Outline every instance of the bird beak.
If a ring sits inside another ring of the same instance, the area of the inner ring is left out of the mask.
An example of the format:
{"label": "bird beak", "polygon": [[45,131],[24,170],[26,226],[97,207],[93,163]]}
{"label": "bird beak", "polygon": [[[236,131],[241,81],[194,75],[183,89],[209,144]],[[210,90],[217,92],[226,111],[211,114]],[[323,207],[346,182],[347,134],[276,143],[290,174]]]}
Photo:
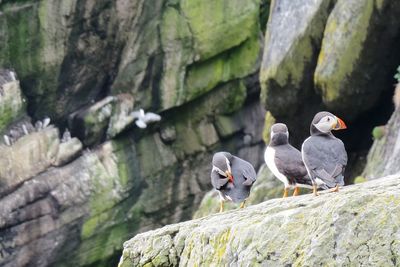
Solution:
{"label": "bird beak", "polygon": [[227,176],[230,182],[233,183],[233,176],[230,171],[226,171],[225,173]]}
{"label": "bird beak", "polygon": [[337,121],[335,125],[333,126],[333,130],[339,130],[346,129],[347,127],[343,120],[339,119],[341,118],[336,117]]}

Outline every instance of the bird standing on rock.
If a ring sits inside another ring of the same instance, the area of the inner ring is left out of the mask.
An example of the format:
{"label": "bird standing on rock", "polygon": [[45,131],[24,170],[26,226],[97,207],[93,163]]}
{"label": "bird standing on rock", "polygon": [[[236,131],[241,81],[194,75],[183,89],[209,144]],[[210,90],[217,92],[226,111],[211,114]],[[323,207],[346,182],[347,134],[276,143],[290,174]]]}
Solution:
{"label": "bird standing on rock", "polygon": [[310,132],[311,136],[304,141],[302,147],[302,155],[303,161],[313,182],[313,191],[314,195],[318,195],[317,190],[317,183],[320,183],[322,188],[326,189],[330,188],[334,188],[333,191],[338,192],[340,186],[344,186],[344,173],[348,158],[343,142],[332,134],[330,130],[339,130],[348,128],[342,120],[331,113],[324,111],[316,114],[313,119],[310,128]]}
{"label": "bird standing on rock", "polygon": [[228,200],[237,203],[241,203],[240,208],[243,208],[248,197],[252,186],[256,180],[256,172],[253,166],[248,162],[230,154],[227,152],[218,152],[213,155],[212,163],[213,167],[211,173],[211,182],[213,186],[219,193],[221,202],[220,203],[220,212],[224,211],[224,202]]}
{"label": "bird standing on rock", "polygon": [[294,187],[293,197],[299,195],[299,187],[312,188],[313,183],[308,175],[307,170],[302,160],[301,152],[288,143],[289,134],[287,126],[282,123],[277,123],[271,126],[271,134],[270,142],[267,147],[264,155],[265,161],[268,167],[275,176],[284,183],[284,191],[283,198],[287,197],[288,195],[289,188]]}

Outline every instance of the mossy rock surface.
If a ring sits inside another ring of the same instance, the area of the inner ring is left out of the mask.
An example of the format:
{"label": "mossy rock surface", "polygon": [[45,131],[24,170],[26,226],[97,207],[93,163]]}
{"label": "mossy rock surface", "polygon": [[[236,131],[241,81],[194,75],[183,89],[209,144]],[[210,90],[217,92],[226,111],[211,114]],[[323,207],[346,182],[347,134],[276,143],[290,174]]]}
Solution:
{"label": "mossy rock surface", "polygon": [[396,109],[392,115],[388,123],[384,127],[384,129],[380,129],[380,131],[384,131],[384,134],[379,138],[375,138],[372,146],[368,154],[367,158],[367,162],[362,175],[364,177],[368,180],[373,180],[378,178],[383,175],[387,175],[399,172],[400,170],[400,166],[398,163],[400,159],[400,109]]}
{"label": "mossy rock surface", "polygon": [[395,266],[400,259],[400,244],[397,237],[400,233],[397,223],[400,217],[400,180],[397,174],[361,184],[348,186],[338,193],[324,192],[317,198],[311,194],[283,199],[274,199],[240,210],[225,212],[178,224],[171,225],[152,231],[140,234],[125,243],[119,266],[145,266],[149,263],[153,266],[205,266],[234,264],[239,266],[249,264],[271,266],[302,265],[324,265],[328,266],[361,265],[373,263],[382,266]]}
{"label": "mossy rock surface", "polygon": [[[398,61],[396,61],[397,55],[392,52],[398,45],[395,34],[390,31],[383,32],[381,27],[400,27],[398,20],[400,12],[400,3],[391,1],[353,1],[339,0],[335,5],[326,24],[320,53],[318,57],[318,61],[314,76],[314,81],[318,92],[321,93],[324,104],[330,109],[349,114],[349,118],[354,118],[360,113],[372,107],[376,102],[383,91],[382,84],[389,80],[379,74],[385,69],[394,69]],[[377,50],[382,53],[373,53]]]}

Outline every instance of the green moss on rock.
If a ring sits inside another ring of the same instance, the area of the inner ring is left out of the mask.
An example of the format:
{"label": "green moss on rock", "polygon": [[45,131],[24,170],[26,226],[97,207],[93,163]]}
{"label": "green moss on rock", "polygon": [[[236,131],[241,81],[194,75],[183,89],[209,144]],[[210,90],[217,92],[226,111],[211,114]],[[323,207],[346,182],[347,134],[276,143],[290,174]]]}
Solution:
{"label": "green moss on rock", "polygon": [[194,64],[188,68],[186,80],[185,79],[186,102],[197,97],[214,88],[217,84],[226,82],[238,78],[243,78],[256,70],[256,69],[260,46],[257,34],[253,37],[247,40],[239,46],[209,60]]}
{"label": "green moss on rock", "polygon": [[266,145],[267,144],[268,144],[270,140],[270,131],[272,126],[276,121],[275,119],[269,111],[267,111],[265,115],[265,118],[263,132],[263,139]]}
{"label": "green moss on rock", "polygon": [[370,23],[373,16],[374,1],[353,1],[355,4],[349,4],[349,1],[338,1],[330,17],[327,22],[321,49],[318,59],[318,64],[315,73],[314,80],[317,87],[321,90],[324,102],[329,106],[333,107],[342,101],[344,95],[350,95],[348,84],[349,75],[354,72],[363,49],[364,49],[364,43],[367,37]]}
{"label": "green moss on rock", "polygon": [[210,3],[206,1],[198,0],[181,0],[180,4],[182,11],[188,22],[195,41],[195,50],[200,60],[209,58],[240,44],[250,37],[257,33],[259,25],[259,0],[244,1],[238,0],[217,0]]}
{"label": "green moss on rock", "polygon": [[26,107],[26,102],[21,92],[18,80],[4,84],[0,89],[1,93],[0,100],[0,132],[6,129],[12,122],[17,120],[21,117],[25,115]]}

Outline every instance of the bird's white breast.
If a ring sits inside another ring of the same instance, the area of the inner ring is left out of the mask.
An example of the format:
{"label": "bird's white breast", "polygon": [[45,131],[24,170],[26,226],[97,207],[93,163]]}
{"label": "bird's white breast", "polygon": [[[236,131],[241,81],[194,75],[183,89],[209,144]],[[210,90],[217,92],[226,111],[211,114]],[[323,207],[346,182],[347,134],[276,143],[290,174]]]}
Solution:
{"label": "bird's white breast", "polygon": [[271,147],[268,146],[266,150],[264,155],[265,161],[268,167],[275,176],[285,184],[285,188],[289,186],[289,182],[285,175],[279,172],[278,168],[276,167],[275,160],[275,149]]}

